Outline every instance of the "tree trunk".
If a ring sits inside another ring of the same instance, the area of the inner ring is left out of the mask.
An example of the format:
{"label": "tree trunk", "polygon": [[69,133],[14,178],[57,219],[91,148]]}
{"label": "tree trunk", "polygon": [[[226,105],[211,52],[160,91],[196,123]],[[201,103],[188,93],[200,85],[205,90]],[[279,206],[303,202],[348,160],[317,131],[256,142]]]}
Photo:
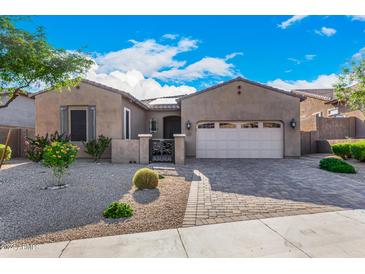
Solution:
{"label": "tree trunk", "polygon": [[3,152],[1,156],[0,163],[0,170],[1,168],[5,158],[7,147],[8,149],[8,145],[11,133],[11,129],[9,129],[6,140],[5,145]]}

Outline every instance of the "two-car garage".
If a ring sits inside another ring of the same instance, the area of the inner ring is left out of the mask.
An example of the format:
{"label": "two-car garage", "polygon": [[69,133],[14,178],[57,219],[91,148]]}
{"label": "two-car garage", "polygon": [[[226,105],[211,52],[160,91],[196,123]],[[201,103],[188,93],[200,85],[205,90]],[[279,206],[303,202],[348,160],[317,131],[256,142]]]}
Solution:
{"label": "two-car garage", "polygon": [[196,157],[199,158],[283,158],[283,148],[284,144],[283,139],[283,127],[281,122],[275,121],[259,121],[213,122],[203,122],[197,124]]}
{"label": "two-car garage", "polygon": [[293,93],[281,90],[242,78],[238,78],[217,85],[202,91],[187,95],[180,99],[182,133],[186,135],[185,139],[186,155],[190,157],[203,158],[274,158],[299,157],[301,149],[300,120],[300,103],[303,98]]}

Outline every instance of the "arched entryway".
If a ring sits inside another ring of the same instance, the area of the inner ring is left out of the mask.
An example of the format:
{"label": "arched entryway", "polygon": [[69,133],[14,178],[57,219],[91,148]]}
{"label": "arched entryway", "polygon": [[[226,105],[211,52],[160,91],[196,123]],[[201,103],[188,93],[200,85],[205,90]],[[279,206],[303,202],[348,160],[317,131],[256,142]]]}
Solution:
{"label": "arched entryway", "polygon": [[171,139],[175,138],[172,136],[175,134],[180,134],[181,132],[181,117],[179,116],[167,116],[163,118],[163,138],[166,139]]}

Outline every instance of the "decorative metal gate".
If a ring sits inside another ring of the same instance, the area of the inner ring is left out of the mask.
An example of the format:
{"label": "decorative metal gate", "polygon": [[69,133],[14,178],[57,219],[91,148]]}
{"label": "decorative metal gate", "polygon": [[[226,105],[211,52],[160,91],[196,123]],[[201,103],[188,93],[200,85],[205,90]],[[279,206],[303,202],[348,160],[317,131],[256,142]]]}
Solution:
{"label": "decorative metal gate", "polygon": [[174,140],[172,139],[151,139],[150,142],[149,151],[150,149],[149,156],[150,162],[174,162],[174,151],[175,149],[174,144]]}

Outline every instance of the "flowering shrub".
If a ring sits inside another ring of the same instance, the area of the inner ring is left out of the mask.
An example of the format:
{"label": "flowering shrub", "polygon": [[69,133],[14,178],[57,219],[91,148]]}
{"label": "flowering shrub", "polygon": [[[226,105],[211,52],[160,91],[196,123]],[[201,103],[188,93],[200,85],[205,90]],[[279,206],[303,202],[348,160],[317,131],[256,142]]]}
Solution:
{"label": "flowering shrub", "polygon": [[65,134],[59,134],[57,130],[55,133],[49,135],[48,133],[44,136],[35,136],[35,138],[26,137],[25,146],[25,153],[29,160],[36,162],[40,162],[43,158],[43,154],[45,146],[50,144],[55,141],[64,143],[68,143],[70,141],[70,137]]}
{"label": "flowering shrub", "polygon": [[59,185],[66,169],[75,161],[76,155],[79,148],[71,143],[67,143],[55,141],[50,144],[51,145],[46,145],[44,149],[43,156],[43,164],[48,167],[52,168],[53,175],[55,176]]}

